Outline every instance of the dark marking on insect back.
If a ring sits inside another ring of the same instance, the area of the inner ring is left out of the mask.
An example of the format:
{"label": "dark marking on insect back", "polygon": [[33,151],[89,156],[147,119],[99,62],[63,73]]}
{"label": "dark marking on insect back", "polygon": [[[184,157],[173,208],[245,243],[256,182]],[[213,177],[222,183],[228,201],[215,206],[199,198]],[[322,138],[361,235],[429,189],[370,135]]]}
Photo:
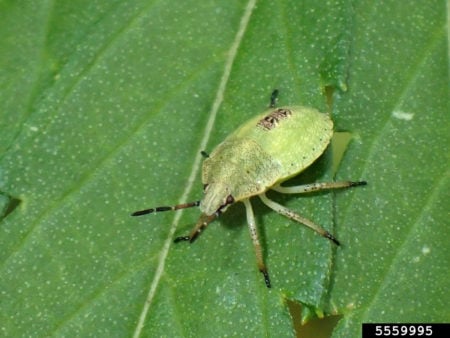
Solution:
{"label": "dark marking on insect back", "polygon": [[270,114],[269,114],[259,121],[258,120],[257,126],[262,128],[267,131],[268,131],[275,128],[281,120],[285,119],[292,115],[292,111],[288,109],[281,108],[273,110]]}

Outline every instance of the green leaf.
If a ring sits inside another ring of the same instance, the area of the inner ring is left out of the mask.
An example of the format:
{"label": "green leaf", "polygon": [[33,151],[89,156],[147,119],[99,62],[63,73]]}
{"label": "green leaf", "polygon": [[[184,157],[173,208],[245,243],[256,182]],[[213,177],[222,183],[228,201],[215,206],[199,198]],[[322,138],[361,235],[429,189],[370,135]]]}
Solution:
{"label": "green leaf", "polygon": [[[450,321],[447,300],[449,174],[448,69],[447,25],[444,1],[405,2],[335,1],[261,1],[185,2],[156,1],[75,1],[69,2],[0,2],[0,187],[0,332],[5,336],[294,336],[294,325],[302,320],[287,306],[293,302],[302,304],[303,320],[316,315],[342,314],[334,337],[359,337],[362,322]],[[270,211],[255,198],[253,202],[273,287],[268,291],[258,271],[242,205],[233,206],[192,245],[172,243],[174,237],[189,233],[199,214],[197,209],[132,218],[129,213],[143,208],[201,199],[201,150],[210,152],[225,136],[249,118],[266,108],[273,88],[280,89],[279,105],[301,104],[332,112],[337,131],[349,131],[352,139],[340,163],[333,163],[329,152],[290,184],[331,180],[337,167],[336,179],[368,180],[366,187],[344,191],[298,196],[269,195],[336,234],[343,245],[337,248],[309,230]]]}

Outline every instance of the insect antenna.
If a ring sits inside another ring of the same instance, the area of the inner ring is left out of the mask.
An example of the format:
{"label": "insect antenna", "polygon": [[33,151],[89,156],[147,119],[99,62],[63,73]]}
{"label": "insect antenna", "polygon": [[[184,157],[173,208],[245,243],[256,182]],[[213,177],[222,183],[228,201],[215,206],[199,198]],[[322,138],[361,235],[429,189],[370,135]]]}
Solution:
{"label": "insect antenna", "polygon": [[131,216],[139,216],[158,212],[176,210],[188,208],[193,207],[197,207],[200,205],[200,201],[193,201],[195,202],[191,202],[180,204],[173,206],[163,206],[152,208],[136,211],[131,214]]}

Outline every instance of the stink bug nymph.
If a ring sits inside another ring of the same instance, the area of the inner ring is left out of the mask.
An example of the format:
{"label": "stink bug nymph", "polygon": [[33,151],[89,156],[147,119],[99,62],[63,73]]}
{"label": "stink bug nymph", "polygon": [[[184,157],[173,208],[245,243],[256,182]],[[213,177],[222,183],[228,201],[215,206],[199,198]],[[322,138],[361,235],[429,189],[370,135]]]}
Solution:
{"label": "stink bug nymph", "polygon": [[254,196],[259,196],[263,203],[278,213],[307,226],[322,236],[339,246],[339,241],[329,232],[318,225],[287,208],[269,199],[265,192],[270,189],[284,194],[305,193],[327,189],[336,189],[366,185],[365,181],[349,181],[316,183],[287,187],[280,184],[301,172],[313,163],[327,148],[333,133],[333,123],[328,114],[321,113],[313,108],[298,106],[274,107],[278,92],[276,89],[272,94],[269,109],[245,123],[230,135],[209,154],[202,152],[205,157],[202,168],[202,181],[204,188],[203,198],[198,201],[172,206],[157,207],[134,212],[131,216],[138,216],[161,211],[175,210],[197,206],[200,208],[201,214],[195,226],[189,235],[175,238],[174,243],[184,241],[193,242],[204,228],[234,203],[243,202],[246,209],[247,220],[256,255],[258,267],[264,278],[266,286],[270,288],[271,284],[268,272],[264,262],[256,224],[250,200]]}

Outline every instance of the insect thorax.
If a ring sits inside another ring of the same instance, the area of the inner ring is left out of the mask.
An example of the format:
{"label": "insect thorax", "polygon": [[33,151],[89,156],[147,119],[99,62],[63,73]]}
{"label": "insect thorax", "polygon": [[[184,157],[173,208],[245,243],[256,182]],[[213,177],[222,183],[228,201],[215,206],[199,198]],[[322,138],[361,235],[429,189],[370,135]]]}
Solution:
{"label": "insect thorax", "polygon": [[202,182],[206,186],[204,198],[202,199],[200,207],[204,213],[210,215],[219,210],[221,206],[226,205],[227,198],[231,195],[235,202],[261,193],[274,184],[279,176],[280,170],[281,169],[279,163],[275,161],[265,152],[261,148],[256,142],[251,139],[245,138],[237,138],[230,140],[226,140],[217,147],[203,163]]}

